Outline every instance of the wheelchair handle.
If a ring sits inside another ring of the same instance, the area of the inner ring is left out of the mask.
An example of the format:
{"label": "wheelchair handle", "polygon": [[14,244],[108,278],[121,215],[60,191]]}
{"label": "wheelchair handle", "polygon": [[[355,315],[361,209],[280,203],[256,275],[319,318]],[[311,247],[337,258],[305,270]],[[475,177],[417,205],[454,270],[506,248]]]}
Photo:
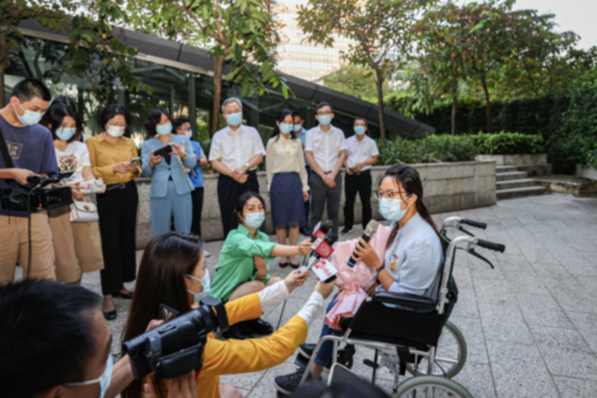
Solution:
{"label": "wheelchair handle", "polygon": [[469,225],[471,226],[485,230],[487,228],[487,224],[482,222],[480,222],[473,220],[462,218],[460,222],[463,224]]}
{"label": "wheelchair handle", "polygon": [[497,251],[503,253],[505,250],[505,245],[484,240],[480,239],[477,239],[477,246],[478,246],[491,250]]}

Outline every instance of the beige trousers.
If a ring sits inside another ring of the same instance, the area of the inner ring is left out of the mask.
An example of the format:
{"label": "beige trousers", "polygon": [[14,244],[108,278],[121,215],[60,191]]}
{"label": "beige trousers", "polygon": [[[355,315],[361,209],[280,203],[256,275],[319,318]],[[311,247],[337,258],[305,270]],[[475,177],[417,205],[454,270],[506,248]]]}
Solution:
{"label": "beige trousers", "polygon": [[68,283],[73,283],[78,282],[81,278],[83,273],[93,272],[104,268],[104,263],[101,245],[101,241],[98,224],[97,222],[79,223],[71,223],[69,219],[69,208],[67,208],[51,211],[49,215],[49,223],[53,237],[53,244],[56,255],[56,279],[61,282]]}
{"label": "beige trousers", "polygon": [[[23,276],[27,275],[29,260],[28,218],[0,215],[0,286],[13,282],[17,261],[23,270]],[[55,280],[55,255],[52,240],[52,233],[49,225],[47,213],[42,211],[31,214],[31,270],[29,276],[31,278]]]}

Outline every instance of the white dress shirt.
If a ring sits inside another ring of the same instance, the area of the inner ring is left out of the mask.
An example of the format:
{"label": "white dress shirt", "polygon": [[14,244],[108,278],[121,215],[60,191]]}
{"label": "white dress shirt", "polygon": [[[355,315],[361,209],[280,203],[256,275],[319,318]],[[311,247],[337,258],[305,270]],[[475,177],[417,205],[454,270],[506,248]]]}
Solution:
{"label": "white dress shirt", "polygon": [[268,142],[266,153],[266,167],[268,183],[268,192],[273,179],[273,175],[277,173],[294,172],[298,173],[302,183],[302,187],[303,192],[309,191],[308,176],[305,167],[303,155],[302,142],[298,139],[285,138],[281,133],[278,137],[271,138]]}
{"label": "white dress shirt", "polygon": [[332,172],[339,158],[340,151],[346,150],[346,141],[343,131],[333,125],[327,133],[322,131],[319,126],[310,129],[307,133],[307,135],[305,151],[312,151],[315,160],[323,172],[325,173]]}
{"label": "white dress shirt", "polygon": [[[443,249],[439,237],[432,227],[417,213],[404,226],[400,228],[395,239],[385,253],[384,267],[396,281],[390,286],[389,292],[407,293],[426,297],[437,300],[440,280],[438,276],[438,271],[443,262]],[[376,291],[385,291],[381,284]],[[390,228],[394,227],[395,223],[391,224]]]}
{"label": "white dress shirt", "polygon": [[[365,135],[361,141],[359,141],[356,134],[346,139],[346,147],[347,161],[349,168],[353,168],[359,163],[370,160],[374,156],[380,155],[379,153],[376,142],[371,138]],[[371,169],[372,165],[367,165],[360,170],[363,171]]]}
{"label": "white dress shirt", "polygon": [[209,157],[210,162],[215,160],[219,160],[231,170],[243,166],[257,154],[266,154],[261,137],[255,128],[246,125],[242,125],[235,131],[231,130],[228,126],[221,130],[215,133],[212,139]]}

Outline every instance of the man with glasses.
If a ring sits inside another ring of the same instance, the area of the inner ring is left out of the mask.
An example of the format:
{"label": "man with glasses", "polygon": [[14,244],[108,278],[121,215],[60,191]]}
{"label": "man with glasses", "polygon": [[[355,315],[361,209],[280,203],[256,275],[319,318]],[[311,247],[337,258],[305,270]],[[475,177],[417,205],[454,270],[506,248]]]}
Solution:
{"label": "man with glasses", "polygon": [[[28,185],[27,176],[45,175],[59,172],[52,136],[47,128],[38,123],[50,105],[51,93],[44,83],[35,79],[25,79],[15,85],[8,104],[0,112],[0,130],[4,138],[0,137],[0,144],[3,148],[4,156],[0,156],[0,189],[15,189],[13,181],[20,185]],[[30,226],[28,226],[28,211],[16,211],[4,208],[0,205],[0,284],[5,284],[14,280],[15,267],[18,262],[23,269],[23,273],[33,278],[55,279],[55,256],[47,214],[45,210],[31,209]],[[29,233],[31,240],[31,270],[27,269],[29,262]]]}
{"label": "man with glasses", "polygon": [[339,172],[344,162],[346,146],[344,132],[330,123],[334,117],[332,106],[326,102],[322,102],[317,106],[316,115],[319,125],[309,130],[307,134],[305,153],[307,161],[313,172],[310,185],[312,202],[312,213],[310,226],[313,227],[321,221],[326,203],[328,216],[334,223],[333,231],[338,235],[338,218],[342,187],[342,179]]}
{"label": "man with glasses", "polygon": [[362,225],[364,230],[372,217],[371,202],[372,181],[370,169],[373,165],[377,163],[379,152],[375,141],[366,135],[368,128],[366,120],[362,118],[357,118],[354,122],[354,128],[355,134],[346,140],[347,150],[347,155],[344,166],[346,170],[345,183],[345,197],[346,199],[344,209],[345,225],[341,233],[346,234],[352,231],[354,220],[354,207],[357,192],[358,192],[362,203]]}

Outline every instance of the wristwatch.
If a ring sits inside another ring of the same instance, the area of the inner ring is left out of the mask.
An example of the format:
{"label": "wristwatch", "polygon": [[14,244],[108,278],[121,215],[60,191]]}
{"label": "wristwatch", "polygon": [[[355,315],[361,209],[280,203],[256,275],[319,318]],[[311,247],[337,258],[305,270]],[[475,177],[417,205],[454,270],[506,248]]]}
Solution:
{"label": "wristwatch", "polygon": [[375,273],[375,275],[378,275],[380,271],[384,269],[384,265],[381,265],[381,266],[374,270],[373,270]]}
{"label": "wristwatch", "polygon": [[250,163],[247,162],[245,165],[247,167],[247,171],[249,171],[251,167],[250,168]]}

